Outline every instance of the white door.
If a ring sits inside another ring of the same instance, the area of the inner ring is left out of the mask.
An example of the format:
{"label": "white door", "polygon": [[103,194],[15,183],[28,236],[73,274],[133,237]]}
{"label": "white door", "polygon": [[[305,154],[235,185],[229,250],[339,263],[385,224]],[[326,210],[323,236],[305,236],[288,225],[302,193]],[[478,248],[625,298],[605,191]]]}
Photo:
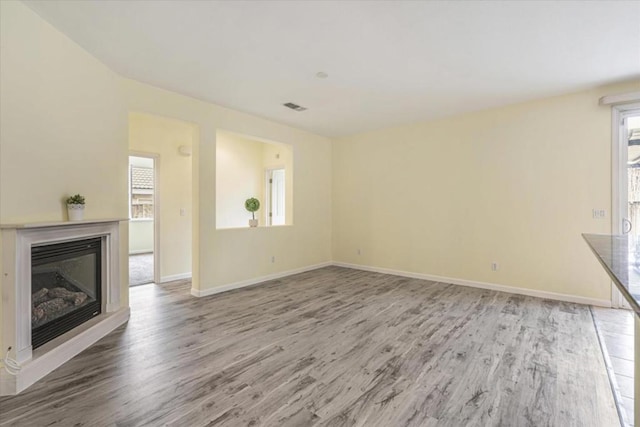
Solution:
{"label": "white door", "polygon": [[285,225],[285,169],[275,169],[270,171],[270,202],[269,211],[270,225]]}
{"label": "white door", "polygon": [[[613,125],[617,127],[617,156],[614,152],[614,162],[617,160],[617,165],[614,163],[614,170],[616,170],[617,189],[613,199],[618,199],[616,216],[614,214],[613,234],[630,234],[634,236],[640,235],[640,109],[631,108],[617,111],[616,121]],[[612,301],[613,307],[630,308],[626,301],[614,286]],[[629,275],[637,275],[640,279],[640,270],[636,271],[635,267],[629,266]],[[631,264],[638,265],[638,261]]]}
{"label": "white door", "polygon": [[623,119],[621,127],[623,138],[626,142],[627,157],[626,161],[627,177],[627,188],[625,192],[627,196],[625,201],[626,209],[625,216],[622,223],[622,232],[626,234],[630,233],[637,236],[640,232],[640,130],[640,111],[635,115],[629,115]]}

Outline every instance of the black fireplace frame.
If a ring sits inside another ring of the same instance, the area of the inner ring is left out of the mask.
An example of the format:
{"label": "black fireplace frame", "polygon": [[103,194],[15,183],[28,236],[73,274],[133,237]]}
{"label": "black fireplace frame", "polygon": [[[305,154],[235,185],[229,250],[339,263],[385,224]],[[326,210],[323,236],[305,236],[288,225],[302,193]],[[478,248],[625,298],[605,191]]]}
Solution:
{"label": "black fireplace frame", "polygon": [[75,240],[51,244],[32,246],[31,251],[31,268],[39,265],[85,255],[95,254],[96,268],[95,274],[96,292],[95,301],[90,302],[78,309],[59,317],[36,328],[32,327],[31,340],[32,348],[35,349],[82,324],[101,313],[102,309],[102,237],[96,237],[79,240]]}

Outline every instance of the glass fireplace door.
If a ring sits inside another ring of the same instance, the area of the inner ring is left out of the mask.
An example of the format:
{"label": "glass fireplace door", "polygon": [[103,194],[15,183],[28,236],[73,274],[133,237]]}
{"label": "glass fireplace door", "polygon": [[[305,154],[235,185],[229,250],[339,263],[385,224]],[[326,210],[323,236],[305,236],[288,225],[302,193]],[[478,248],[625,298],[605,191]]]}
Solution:
{"label": "glass fireplace door", "polygon": [[32,255],[31,284],[32,288],[31,301],[32,344],[34,349],[101,313],[101,238],[94,238],[32,247]]}

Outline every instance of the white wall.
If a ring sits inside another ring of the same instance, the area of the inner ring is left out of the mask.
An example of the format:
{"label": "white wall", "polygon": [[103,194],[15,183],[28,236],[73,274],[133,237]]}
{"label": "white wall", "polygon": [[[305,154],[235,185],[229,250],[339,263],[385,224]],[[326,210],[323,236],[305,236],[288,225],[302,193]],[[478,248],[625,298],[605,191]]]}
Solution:
{"label": "white wall", "polygon": [[129,162],[130,166],[146,168],[153,168],[154,166],[154,162],[153,158],[148,157],[130,156],[129,157]]}
{"label": "white wall", "polygon": [[130,220],[129,225],[129,255],[135,254],[150,253],[154,252],[154,221],[149,219],[139,219],[135,220]]}
{"label": "white wall", "polygon": [[[193,223],[192,206],[192,158],[179,154],[179,146],[192,146],[196,131],[192,124],[173,119],[134,112],[129,114],[129,149],[135,153],[145,153],[158,156],[156,165],[159,176],[156,194],[160,209],[159,218],[155,218],[159,223],[159,252],[160,280],[164,281],[190,275],[192,263],[192,227]],[[146,226],[133,220],[130,225],[131,229]],[[185,215],[180,215],[182,209]]]}
{"label": "white wall", "polygon": [[127,228],[127,117],[120,77],[106,67],[21,3],[13,1],[1,1],[0,9],[0,224],[66,220],[64,198],[70,194],[81,193],[86,197],[86,218],[123,218],[120,228],[120,262],[121,306],[128,307]]}
{"label": "white wall", "polygon": [[[610,281],[582,239],[581,233],[609,233],[612,219],[598,220],[592,218],[592,208],[611,210],[611,110],[597,105],[600,96],[640,89],[640,82],[617,85],[434,121],[391,128],[340,139],[334,143],[333,170],[333,254],[336,261],[397,270],[578,296],[603,301],[610,300]],[[499,271],[491,271],[491,262],[499,262]]]}

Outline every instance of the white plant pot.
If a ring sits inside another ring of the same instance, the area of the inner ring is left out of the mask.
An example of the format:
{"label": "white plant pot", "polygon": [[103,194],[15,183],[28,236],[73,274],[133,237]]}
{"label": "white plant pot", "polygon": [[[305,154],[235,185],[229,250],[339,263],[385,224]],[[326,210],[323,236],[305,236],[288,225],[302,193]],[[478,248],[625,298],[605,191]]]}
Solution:
{"label": "white plant pot", "polygon": [[250,227],[257,227],[258,225],[258,220],[256,219],[253,219],[249,220],[249,223]]}
{"label": "white plant pot", "polygon": [[79,221],[83,220],[84,214],[85,205],[79,204],[67,204],[67,208],[68,216],[69,221]]}

